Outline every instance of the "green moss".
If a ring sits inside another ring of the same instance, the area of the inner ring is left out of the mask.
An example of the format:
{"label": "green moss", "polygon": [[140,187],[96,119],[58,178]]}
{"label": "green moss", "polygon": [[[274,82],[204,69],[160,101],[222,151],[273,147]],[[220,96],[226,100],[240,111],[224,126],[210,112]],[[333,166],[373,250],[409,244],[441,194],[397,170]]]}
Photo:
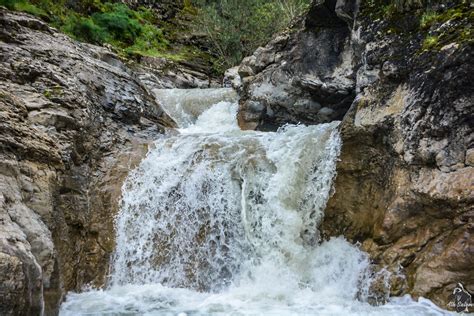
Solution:
{"label": "green moss", "polygon": [[[411,1],[393,0],[369,0],[361,2],[361,11],[360,16],[368,20],[381,20],[384,22],[379,24],[381,32],[388,34],[397,33],[417,33],[423,37],[419,53],[429,50],[438,50],[451,43],[455,43],[464,45],[474,42],[472,27],[474,23],[474,9],[467,0],[460,0],[457,4],[442,11],[434,11],[430,5],[431,2],[415,0]],[[416,15],[420,19],[417,26]]]}
{"label": "green moss", "polygon": [[43,91],[43,95],[48,99],[52,99],[52,98],[60,96],[63,94],[63,90],[61,86],[54,86],[50,89],[45,89],[47,90]]}
{"label": "green moss", "polygon": [[459,37],[461,41],[466,42],[474,42],[474,34],[473,30],[469,27],[465,27],[460,33],[460,37]]}
{"label": "green moss", "polygon": [[423,50],[429,50],[436,47],[438,45],[439,39],[437,36],[427,36],[423,42],[422,47]]}
{"label": "green moss", "polygon": [[455,7],[449,9],[444,12],[436,12],[429,10],[423,13],[420,20],[420,26],[422,29],[426,29],[436,24],[442,24],[448,21],[454,21],[466,18],[472,20],[474,12],[466,2]]}
{"label": "green moss", "polygon": [[[472,29],[472,25],[474,22],[474,9],[466,2],[464,2],[443,12],[430,12],[428,11],[423,14],[420,21],[420,26],[422,30],[430,29],[430,35],[425,37],[422,46],[422,51],[427,50],[438,50],[450,43],[456,43],[461,45],[474,43],[474,39]],[[444,24],[443,28],[438,27]]]}
{"label": "green moss", "polygon": [[426,12],[422,14],[420,22],[420,27],[424,29],[427,28],[432,25],[434,21],[435,21],[439,18],[439,14],[431,10],[429,10]]}
{"label": "green moss", "polygon": [[56,86],[52,86],[54,87],[52,88],[55,94],[58,95],[62,95],[63,93],[63,88],[61,86],[57,85]]}
{"label": "green moss", "polygon": [[47,99],[51,99],[53,96],[52,92],[49,90],[45,90],[43,93],[43,94]]}

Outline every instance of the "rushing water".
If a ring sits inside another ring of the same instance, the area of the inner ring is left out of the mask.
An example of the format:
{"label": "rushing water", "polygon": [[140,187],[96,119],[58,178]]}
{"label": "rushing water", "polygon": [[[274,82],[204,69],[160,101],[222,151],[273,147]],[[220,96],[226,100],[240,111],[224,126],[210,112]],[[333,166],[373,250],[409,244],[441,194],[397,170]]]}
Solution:
{"label": "rushing water", "polygon": [[275,132],[240,131],[236,123],[237,102],[232,91],[222,90],[160,90],[154,91],[167,111],[179,124],[179,133],[171,133],[160,138],[137,169],[130,174],[124,185],[121,210],[116,219],[116,246],[109,286],[104,290],[89,290],[79,294],[70,293],[61,309],[61,315],[439,315],[447,313],[426,300],[414,301],[407,297],[393,299],[386,305],[375,307],[366,303],[371,278],[367,255],[340,237],[321,243],[317,228],[330,192],[340,145],[336,122],[314,126],[288,125]]}

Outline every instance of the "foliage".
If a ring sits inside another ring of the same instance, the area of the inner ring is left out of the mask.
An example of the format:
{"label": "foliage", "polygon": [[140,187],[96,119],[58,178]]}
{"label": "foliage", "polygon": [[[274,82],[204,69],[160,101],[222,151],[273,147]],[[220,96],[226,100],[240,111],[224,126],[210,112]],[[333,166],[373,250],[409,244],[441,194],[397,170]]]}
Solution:
{"label": "foliage", "polygon": [[431,10],[426,11],[421,17],[420,24],[420,28],[427,28],[431,26],[436,23],[444,23],[450,20],[458,20],[466,18],[467,19],[473,20],[474,16],[474,11],[469,7],[467,3],[463,3],[459,5],[449,9],[443,12],[435,12]]}
{"label": "foliage", "polygon": [[383,20],[380,31],[388,34],[393,33],[403,34],[404,33],[417,33],[422,40],[420,48],[420,53],[430,50],[433,51],[442,49],[446,45],[453,43],[464,45],[468,45],[474,43],[474,38],[472,28],[474,21],[474,9],[472,5],[472,1],[467,0],[463,0],[447,3],[441,6],[435,2],[424,0],[369,0],[360,2],[361,4],[359,16],[365,19],[372,20]]}
{"label": "foliage", "polygon": [[[160,21],[155,12],[142,7],[133,10],[118,0],[0,0],[0,4],[12,10],[23,11],[40,17],[65,33],[78,40],[99,45],[109,44],[121,54],[127,56],[143,55],[164,57],[174,60],[191,59],[201,63],[213,65],[214,71],[221,74],[224,69],[239,63],[244,56],[249,55],[257,48],[269,41],[274,34],[288,26],[292,20],[307,9],[312,0],[184,0],[182,9],[178,17],[179,21]],[[198,39],[205,38],[204,42],[188,42],[183,34],[194,33]]]}
{"label": "foliage", "polygon": [[434,48],[438,44],[439,38],[436,36],[427,36],[424,41],[422,47],[424,50],[428,50]]}
{"label": "foliage", "polygon": [[204,32],[211,45],[212,53],[217,56],[217,68],[223,69],[237,64],[244,56],[249,55],[258,47],[265,44],[274,34],[288,26],[291,20],[305,11],[310,4],[310,0],[206,0],[195,0],[193,3],[197,9],[197,16],[194,22],[196,29]]}
{"label": "foliage", "polygon": [[425,12],[421,17],[420,22],[420,28],[425,31],[428,30],[427,35],[423,42],[422,50],[427,50],[440,49],[445,45],[450,43],[467,44],[474,42],[474,38],[472,30],[472,25],[474,22],[474,10],[467,1],[463,1],[463,2],[446,10],[437,12],[429,11]]}
{"label": "foliage", "polygon": [[34,5],[25,0],[0,0],[0,5],[4,6],[11,10],[14,10],[29,13],[38,16],[43,17],[47,16],[47,13],[42,9],[41,8]]}
{"label": "foliage", "polygon": [[108,38],[108,35],[105,30],[101,27],[95,24],[95,22],[90,18],[83,17],[75,15],[71,15],[66,19],[66,23],[61,29],[68,34],[81,41],[87,42],[95,44],[102,44],[106,42]]}
{"label": "foliage", "polygon": [[123,54],[156,55],[161,51],[165,51],[169,43],[165,39],[161,30],[153,24],[155,18],[150,10],[143,8],[132,10],[124,4],[120,3],[102,2],[98,0],[83,0],[75,1],[68,7],[69,1],[63,0],[0,0],[0,4],[12,10],[23,11],[36,15],[50,22],[56,27],[78,40],[95,44],[109,43]]}
{"label": "foliage", "polygon": [[424,29],[429,27],[432,23],[438,19],[439,15],[439,14],[431,10],[427,10],[421,17],[420,23],[420,27]]}
{"label": "foliage", "polygon": [[165,38],[161,30],[149,24],[147,24],[142,27],[140,36],[136,38],[133,44],[125,49],[126,52],[130,54],[135,54],[151,56],[160,56],[166,49],[169,43]]}
{"label": "foliage", "polygon": [[94,23],[105,31],[110,42],[116,41],[123,44],[133,45],[135,38],[138,38],[142,32],[142,26],[137,18],[137,15],[124,4],[113,4],[107,3],[104,8],[104,12],[95,13],[91,16]]}

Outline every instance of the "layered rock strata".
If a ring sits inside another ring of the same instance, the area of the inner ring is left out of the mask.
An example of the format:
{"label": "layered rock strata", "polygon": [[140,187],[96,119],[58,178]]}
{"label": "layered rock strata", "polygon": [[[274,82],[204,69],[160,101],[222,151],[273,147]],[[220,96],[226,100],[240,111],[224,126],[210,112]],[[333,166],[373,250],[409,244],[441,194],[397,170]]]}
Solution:
{"label": "layered rock strata", "polygon": [[43,309],[47,315],[56,313],[64,292],[71,290],[79,290],[87,284],[100,287],[106,280],[109,259],[114,246],[113,217],[119,206],[122,182],[128,173],[146,154],[148,143],[166,128],[174,126],[174,122],[165,114],[136,74],[107,49],[76,42],[29,15],[9,12],[0,7],[0,260],[0,315],[40,315]]}
{"label": "layered rock strata", "polygon": [[474,102],[472,76],[474,70],[472,26],[473,7],[466,3],[448,2],[432,4],[409,1],[326,1],[314,1],[307,15],[290,30],[284,33],[243,61],[238,70],[240,78],[235,79],[235,70],[228,72],[228,82],[241,90],[239,122],[243,129],[274,129],[286,123],[316,124],[333,120],[341,120],[342,151],[334,186],[335,193],[329,201],[321,229],[325,237],[343,235],[348,239],[362,244],[362,248],[370,254],[380,281],[374,285],[374,300],[380,302],[387,295],[401,295],[407,293],[432,299],[443,308],[447,308],[451,293],[459,281],[468,290],[474,292],[474,276],[472,268],[474,263],[474,164]]}

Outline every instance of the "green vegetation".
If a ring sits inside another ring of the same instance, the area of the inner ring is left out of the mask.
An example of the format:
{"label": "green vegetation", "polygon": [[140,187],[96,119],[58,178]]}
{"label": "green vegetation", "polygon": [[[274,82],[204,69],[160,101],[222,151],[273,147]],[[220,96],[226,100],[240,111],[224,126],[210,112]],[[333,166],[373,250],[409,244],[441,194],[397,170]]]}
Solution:
{"label": "green vegetation", "polygon": [[74,7],[68,7],[66,0],[55,1],[51,0],[0,0],[0,4],[10,9],[25,12],[36,15],[44,19],[67,34],[78,40],[100,45],[107,43],[113,46],[123,55],[157,55],[166,51],[169,44],[163,35],[162,31],[154,24],[153,15],[150,11],[144,8],[137,10],[132,10],[124,4],[118,3],[101,2],[97,0],[87,0],[77,1]]}
{"label": "green vegetation", "polygon": [[[422,50],[428,50],[439,49],[450,43],[466,44],[474,42],[474,38],[472,30],[472,25],[474,22],[474,10],[467,1],[464,1],[460,4],[452,7],[447,10],[438,12],[428,11],[424,12],[420,19],[420,26],[421,30],[430,30],[429,35],[426,36],[423,42]],[[440,25],[444,25],[442,29]]]}
{"label": "green vegetation", "polygon": [[473,19],[474,15],[474,11],[468,7],[468,3],[465,3],[449,9],[443,12],[435,12],[431,10],[426,11],[421,17],[420,23],[420,27],[425,29],[437,23],[444,23],[451,20],[453,21],[462,19],[464,18]]}
{"label": "green vegetation", "polygon": [[[164,57],[175,61],[186,60],[199,60],[198,63],[209,64],[218,74],[227,68],[239,63],[243,57],[251,54],[255,49],[269,41],[273,35],[288,26],[292,20],[307,9],[312,0],[185,0],[181,9],[172,21],[159,21],[153,11],[142,7],[133,10],[124,4],[114,0],[0,0],[0,4],[12,10],[22,11],[38,16],[63,32],[78,40],[99,45],[109,44],[121,55],[126,57],[137,56],[151,56]],[[185,36],[199,38],[198,42],[188,42]]]}
{"label": "green vegetation", "polygon": [[38,16],[42,17],[46,17],[47,13],[42,9],[32,4],[25,0],[0,0],[0,5],[2,5],[12,10],[14,10],[29,13]]}
{"label": "green vegetation", "polygon": [[422,49],[424,50],[428,50],[433,48],[436,47],[439,41],[439,40],[438,36],[427,36],[423,42]]}
{"label": "green vegetation", "polygon": [[426,11],[428,12],[423,13],[422,17],[421,15],[420,26],[423,30],[424,29],[428,28],[434,21],[436,21],[439,16],[439,14],[431,10]]}
{"label": "green vegetation", "polygon": [[152,23],[152,19],[149,11],[145,9],[138,11],[132,10],[125,5],[120,3],[106,3],[100,6],[100,11],[92,13],[90,16],[82,16],[75,13],[68,15],[60,28],[66,33],[71,35],[75,38],[82,41],[98,44],[108,43],[117,48],[121,52],[126,54],[149,55],[155,55],[166,50],[169,43],[164,37],[162,32],[157,26]]}
{"label": "green vegetation", "polygon": [[453,43],[465,45],[474,43],[474,38],[472,28],[474,21],[474,9],[469,0],[461,0],[444,7],[433,5],[433,2],[425,0],[369,0],[361,2],[360,16],[365,19],[372,20],[382,20],[380,31],[386,34],[401,34],[400,41],[410,37],[402,34],[404,33],[419,34],[422,40],[419,53],[426,51],[435,51],[440,49],[444,46]]}
{"label": "green vegetation", "polygon": [[[198,0],[194,0],[193,4],[196,9],[195,29],[202,31],[210,42],[212,53],[217,56],[216,67],[221,70],[239,63],[243,57],[252,54],[255,49],[264,44],[277,32],[287,27],[294,18],[304,12],[309,6],[311,0]],[[188,10],[192,8],[188,0]]]}

